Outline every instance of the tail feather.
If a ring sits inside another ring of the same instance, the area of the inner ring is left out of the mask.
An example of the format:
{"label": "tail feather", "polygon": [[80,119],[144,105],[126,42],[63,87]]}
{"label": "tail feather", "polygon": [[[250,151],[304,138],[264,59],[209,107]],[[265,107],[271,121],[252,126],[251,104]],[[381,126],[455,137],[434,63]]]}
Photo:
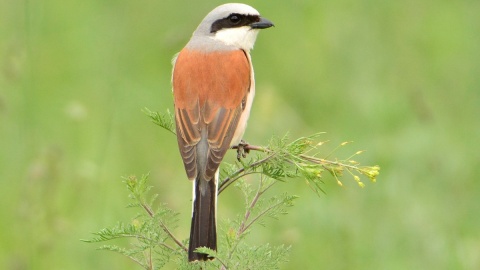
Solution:
{"label": "tail feather", "polygon": [[199,176],[194,180],[194,195],[192,219],[190,235],[190,239],[188,253],[188,257],[189,261],[205,261],[210,258],[206,254],[194,252],[197,247],[206,247],[216,251],[217,247],[216,220],[217,185],[216,181],[218,177],[215,174],[215,179],[206,180]]}

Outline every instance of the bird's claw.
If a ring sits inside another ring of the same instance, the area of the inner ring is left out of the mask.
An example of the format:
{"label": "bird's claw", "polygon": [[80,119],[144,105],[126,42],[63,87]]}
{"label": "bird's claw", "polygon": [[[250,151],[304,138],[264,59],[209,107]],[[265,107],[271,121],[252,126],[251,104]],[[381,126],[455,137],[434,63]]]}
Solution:
{"label": "bird's claw", "polygon": [[243,140],[241,140],[237,147],[237,158],[239,162],[243,156],[243,158],[247,158],[246,157],[248,153],[249,155],[250,149],[247,148],[249,144],[247,143]]}

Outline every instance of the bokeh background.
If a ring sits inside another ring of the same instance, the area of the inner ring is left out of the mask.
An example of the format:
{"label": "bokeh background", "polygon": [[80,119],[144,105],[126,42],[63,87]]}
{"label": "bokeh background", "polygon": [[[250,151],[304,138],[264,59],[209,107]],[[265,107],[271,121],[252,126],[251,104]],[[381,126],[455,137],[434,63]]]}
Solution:
{"label": "bokeh background", "polygon": [[[355,141],[334,154],[340,158],[360,150],[369,150],[357,159],[365,164],[382,166],[377,184],[368,184],[363,190],[347,177],[342,188],[326,175],[324,188],[327,194],[318,197],[300,181],[278,186],[276,191],[286,191],[301,196],[290,214],[255,230],[249,242],[292,245],[290,260],[282,269],[480,269],[480,1],[448,0],[399,1],[351,0],[329,1],[299,0],[295,1],[246,1],[275,23],[276,27],[262,32],[252,53],[256,72],[257,94],[245,139],[251,143],[264,144],[273,134],[282,135],[289,131],[292,138],[321,131],[327,132],[321,139],[330,141],[325,148],[325,154],[343,141]],[[1,0],[0,8],[0,269],[139,269],[131,261],[115,253],[96,251],[97,246],[80,242],[102,228],[132,218],[137,211],[125,208],[128,195],[120,176],[150,174],[151,183],[160,200],[181,213],[177,236],[188,237],[191,187],[185,176],[174,137],[151,123],[141,111],[143,107],[162,112],[173,107],[170,82],[172,56],[182,48],[202,18],[222,1],[147,0],[141,1],[116,0],[42,1]],[[220,197],[220,215],[233,217],[243,209],[239,193],[232,189]],[[232,154],[226,160],[235,161]]]}

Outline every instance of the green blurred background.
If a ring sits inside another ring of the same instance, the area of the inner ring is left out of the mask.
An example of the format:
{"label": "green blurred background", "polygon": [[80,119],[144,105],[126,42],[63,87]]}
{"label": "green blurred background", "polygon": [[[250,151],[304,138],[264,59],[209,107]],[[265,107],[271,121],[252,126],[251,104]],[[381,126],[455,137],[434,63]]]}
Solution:
{"label": "green blurred background", "polygon": [[[283,269],[480,269],[480,22],[480,1],[450,0],[399,1],[351,0],[329,1],[299,0],[295,1],[246,1],[277,24],[275,28],[262,31],[252,54],[256,72],[257,94],[245,139],[253,144],[264,144],[273,134],[282,135],[289,131],[292,138],[320,131],[328,132],[321,139],[330,140],[326,153],[344,140],[356,142],[337,153],[340,158],[360,150],[369,150],[357,159],[368,165],[380,165],[382,169],[377,183],[360,190],[347,176],[341,189],[331,177],[325,177],[326,195],[318,197],[300,181],[278,186],[277,191],[287,191],[301,196],[290,214],[255,230],[250,242],[293,245],[290,261]],[[41,1],[1,0],[0,10],[0,269],[138,269],[131,261],[117,254],[95,250],[96,246],[78,240],[91,237],[91,233],[122,220],[128,222],[137,210],[125,209],[128,195],[120,176],[150,172],[151,183],[163,202],[181,213],[177,235],[188,237],[191,187],[185,176],[174,137],[151,123],[141,111],[144,107],[161,112],[173,107],[170,82],[172,56],[182,48],[202,18],[222,1],[125,0]],[[238,191],[230,190],[220,197],[220,216],[232,217],[243,209]],[[234,155],[225,158],[234,162]]]}

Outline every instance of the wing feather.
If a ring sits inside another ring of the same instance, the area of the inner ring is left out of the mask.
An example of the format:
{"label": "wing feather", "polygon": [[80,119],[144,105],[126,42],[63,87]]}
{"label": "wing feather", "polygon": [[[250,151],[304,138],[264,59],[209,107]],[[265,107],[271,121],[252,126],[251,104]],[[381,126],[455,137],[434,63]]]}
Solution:
{"label": "wing feather", "polygon": [[[200,52],[184,49],[179,54],[175,64],[173,76],[173,86],[178,144],[187,174],[190,179],[194,179],[199,172],[203,173],[206,179],[212,179],[219,165],[230,145],[243,109],[242,103],[245,99],[248,93],[250,85],[250,64],[246,54],[241,50],[209,53]],[[206,131],[206,138],[208,145],[208,151],[201,153],[196,151],[197,145],[202,139],[202,131]],[[206,164],[204,168],[197,168],[200,164]],[[199,162],[199,159],[206,160],[206,162]]]}

